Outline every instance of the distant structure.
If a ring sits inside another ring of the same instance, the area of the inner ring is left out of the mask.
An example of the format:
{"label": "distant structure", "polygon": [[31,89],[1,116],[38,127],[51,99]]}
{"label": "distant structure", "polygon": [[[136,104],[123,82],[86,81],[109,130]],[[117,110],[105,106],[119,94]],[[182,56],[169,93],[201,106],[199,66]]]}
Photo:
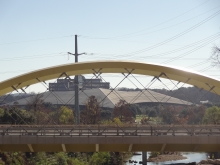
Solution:
{"label": "distant structure", "polygon": [[[102,80],[100,79],[86,79],[84,76],[80,75],[79,77],[78,75],[79,88],[84,90],[87,89],[100,88],[109,89],[110,87],[110,83],[108,82],[102,82]],[[74,79],[57,79],[57,82],[55,83],[49,83],[49,91],[74,91]]]}
{"label": "distant structure", "polygon": [[208,100],[204,101],[200,101],[201,105],[202,104],[212,103]]}

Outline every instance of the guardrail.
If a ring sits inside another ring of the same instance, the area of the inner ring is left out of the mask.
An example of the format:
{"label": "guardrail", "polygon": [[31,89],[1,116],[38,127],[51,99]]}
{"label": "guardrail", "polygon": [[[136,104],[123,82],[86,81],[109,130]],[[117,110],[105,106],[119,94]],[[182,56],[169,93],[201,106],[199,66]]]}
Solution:
{"label": "guardrail", "polygon": [[117,125],[0,125],[0,136],[220,136],[220,126],[216,125],[125,125],[121,126]]}

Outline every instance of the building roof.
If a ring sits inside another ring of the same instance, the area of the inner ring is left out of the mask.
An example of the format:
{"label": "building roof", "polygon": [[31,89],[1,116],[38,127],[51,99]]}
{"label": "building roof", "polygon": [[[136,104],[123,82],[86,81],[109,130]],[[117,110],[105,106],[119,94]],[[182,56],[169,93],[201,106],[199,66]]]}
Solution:
{"label": "building roof", "polygon": [[[179,99],[169,96],[155,92],[151,90],[146,90],[142,92],[138,91],[112,91],[108,89],[96,88],[92,89],[89,89],[81,91],[79,91],[79,105],[85,105],[86,101],[87,101],[89,96],[94,96],[99,100],[97,101],[101,102],[99,106],[107,108],[112,108],[118,103],[120,99],[124,99],[127,103],[133,104],[138,103],[166,103],[184,105],[191,105],[192,103]],[[44,93],[41,99],[45,102],[49,102],[53,104],[60,105],[74,105],[75,103],[75,92],[73,91],[49,91]],[[33,96],[31,96],[24,99],[17,100],[18,105],[24,105],[28,104]],[[11,103],[7,103],[7,105],[12,105],[15,103],[13,102],[9,102]]]}

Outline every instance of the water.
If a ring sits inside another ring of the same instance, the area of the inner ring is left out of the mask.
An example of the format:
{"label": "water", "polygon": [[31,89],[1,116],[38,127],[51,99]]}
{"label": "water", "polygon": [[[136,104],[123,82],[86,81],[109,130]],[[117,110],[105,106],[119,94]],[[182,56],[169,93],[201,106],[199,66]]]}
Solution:
{"label": "water", "polygon": [[[187,159],[181,160],[172,161],[160,162],[154,163],[156,162],[149,162],[146,164],[151,165],[160,165],[169,164],[178,163],[182,163],[197,162],[197,163],[201,161],[202,160],[206,160],[207,158],[207,153],[195,153],[191,152],[185,153],[187,152],[182,152],[181,154],[186,157],[187,157]],[[138,163],[135,164],[139,164],[139,161],[142,161],[142,155],[134,155],[129,159],[132,160],[136,160]],[[135,163],[131,163],[127,162],[123,165],[132,165]],[[149,152],[147,155],[147,159],[149,156]],[[142,152],[137,152],[140,153]]]}

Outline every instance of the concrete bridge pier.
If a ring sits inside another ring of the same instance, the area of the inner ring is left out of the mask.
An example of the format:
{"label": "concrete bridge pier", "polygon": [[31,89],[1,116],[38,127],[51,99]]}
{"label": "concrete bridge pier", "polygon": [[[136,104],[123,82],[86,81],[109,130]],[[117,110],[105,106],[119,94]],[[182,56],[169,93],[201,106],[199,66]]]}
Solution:
{"label": "concrete bridge pier", "polygon": [[[213,153],[214,155],[214,159],[220,159],[220,152],[215,152]],[[211,158],[212,158],[212,157],[211,156]]]}
{"label": "concrete bridge pier", "polygon": [[147,152],[145,151],[146,152],[142,152],[142,163],[143,165],[147,165]]}

